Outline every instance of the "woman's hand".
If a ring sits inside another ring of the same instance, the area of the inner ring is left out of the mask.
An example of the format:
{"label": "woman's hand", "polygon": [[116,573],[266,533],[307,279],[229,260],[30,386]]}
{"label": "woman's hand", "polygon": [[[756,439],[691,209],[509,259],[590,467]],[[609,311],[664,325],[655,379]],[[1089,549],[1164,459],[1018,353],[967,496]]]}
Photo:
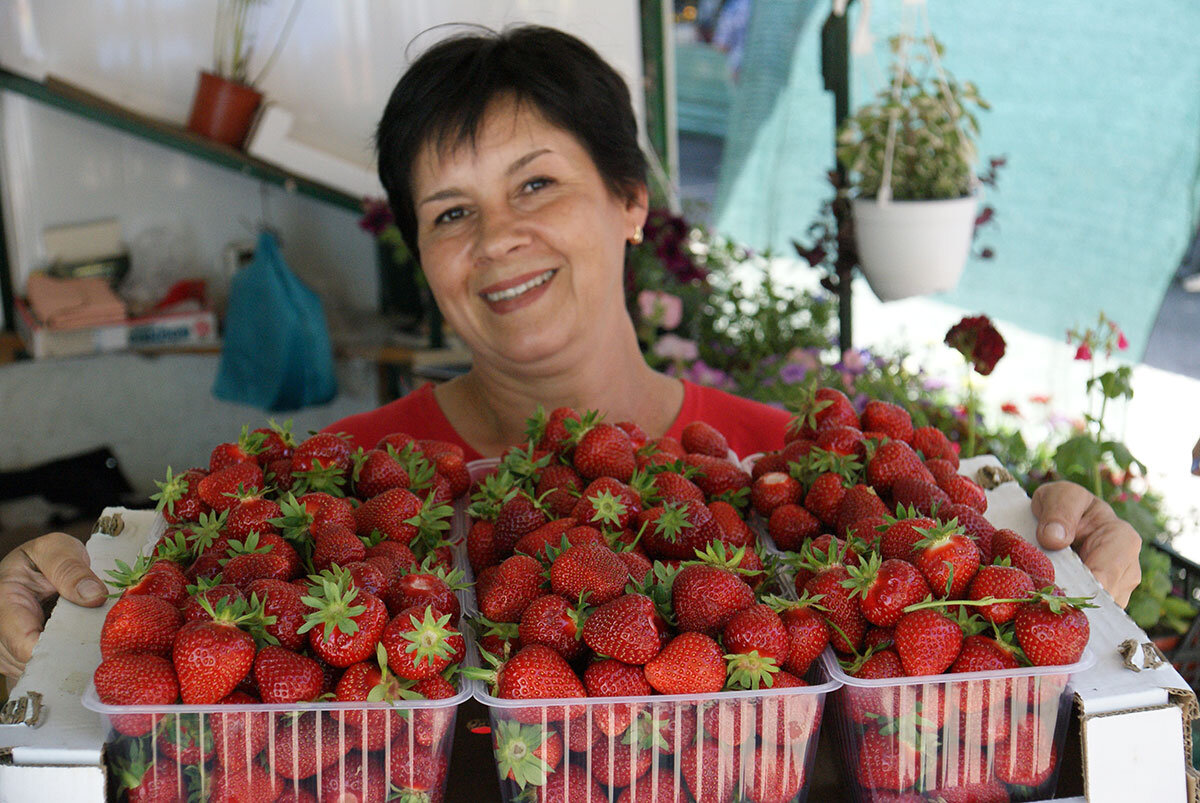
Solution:
{"label": "woman's hand", "polygon": [[1142,542],[1140,537],[1133,527],[1117,516],[1109,505],[1078,484],[1065,481],[1046,483],[1035,490],[1032,500],[1032,510],[1038,521],[1037,538],[1043,548],[1054,550],[1074,545],[1084,563],[1092,572],[1096,579],[1122,607],[1128,604],[1131,593],[1141,580],[1141,572],[1138,558]]}
{"label": "woman's hand", "polygon": [[90,569],[89,557],[83,544],[67,534],[56,532],[26,542],[9,553],[0,563],[0,674],[14,678],[22,674],[44,625],[42,602],[57,594],[80,605],[95,607],[103,603],[107,593],[106,587]]}

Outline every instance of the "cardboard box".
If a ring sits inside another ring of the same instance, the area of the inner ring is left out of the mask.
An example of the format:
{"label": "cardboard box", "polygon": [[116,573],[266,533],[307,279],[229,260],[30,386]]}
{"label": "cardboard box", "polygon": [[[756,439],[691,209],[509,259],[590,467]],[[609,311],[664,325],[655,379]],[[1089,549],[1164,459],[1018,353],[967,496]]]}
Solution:
{"label": "cardboard box", "polygon": [[155,314],[129,319],[119,324],[72,330],[51,330],[42,326],[24,301],[18,298],[15,303],[16,328],[30,355],[37,359],[82,356],[128,350],[149,350],[210,345],[218,343],[216,318],[212,310],[202,310]]}

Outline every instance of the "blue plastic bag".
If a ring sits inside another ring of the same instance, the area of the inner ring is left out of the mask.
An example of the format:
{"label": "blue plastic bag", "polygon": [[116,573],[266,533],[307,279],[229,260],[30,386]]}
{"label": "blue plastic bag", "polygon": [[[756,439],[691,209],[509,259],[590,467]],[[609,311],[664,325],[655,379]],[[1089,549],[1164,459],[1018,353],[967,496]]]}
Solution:
{"label": "blue plastic bag", "polygon": [[259,236],[253,262],[234,277],[231,283],[220,366],[213,390],[215,397],[228,401],[256,406],[269,411],[286,411],[331,401],[337,392],[331,344],[320,299],[287,268],[273,234],[264,230]]}

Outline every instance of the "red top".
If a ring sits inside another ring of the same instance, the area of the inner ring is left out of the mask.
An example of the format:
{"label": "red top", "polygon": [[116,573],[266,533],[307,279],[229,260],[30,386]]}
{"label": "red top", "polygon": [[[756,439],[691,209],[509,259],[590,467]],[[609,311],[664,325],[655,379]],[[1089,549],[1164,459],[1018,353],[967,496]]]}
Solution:
{"label": "red top", "polygon": [[[758,402],[738,397],[720,390],[683,380],[685,393],[682,408],[667,434],[679,439],[685,424],[700,419],[714,426],[725,435],[732,449],[741,457],[758,452],[782,448],[784,431],[791,416],[786,411]],[[436,400],[432,383],[425,383],[407,395],[374,410],[349,416],[326,427],[324,431],[348,433],[356,446],[366,449],[374,447],[383,436],[402,430],[416,438],[447,441],[464,447],[468,461],[482,458],[481,454],[463,440],[447,419]]]}

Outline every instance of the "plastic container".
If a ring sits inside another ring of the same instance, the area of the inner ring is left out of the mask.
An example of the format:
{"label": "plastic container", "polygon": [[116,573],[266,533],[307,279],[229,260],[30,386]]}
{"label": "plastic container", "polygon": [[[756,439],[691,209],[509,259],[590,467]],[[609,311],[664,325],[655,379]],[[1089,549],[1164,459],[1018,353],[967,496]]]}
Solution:
{"label": "plastic container", "polygon": [[[519,732],[524,742],[552,742],[545,759],[554,758],[540,796],[535,789],[531,799],[631,801],[694,800],[717,803],[739,800],[782,803],[806,801],[826,695],[840,684],[825,677],[822,667],[814,667],[808,678],[813,685],[797,688],[726,692],[700,696],[682,695],[577,698],[568,700],[512,700],[493,697],[479,684],[473,683],[475,697],[488,708],[498,765],[502,758],[501,741]],[[503,801],[526,800],[537,783],[500,778]],[[585,797],[577,780],[571,795],[564,798],[558,790],[574,775],[590,779],[591,795]]]}
{"label": "plastic container", "polygon": [[867,681],[849,676],[840,667],[833,651],[827,648],[821,659],[829,676],[842,685],[830,699],[843,758],[843,772],[857,801],[923,799],[917,796],[903,797],[899,793],[924,793],[928,799],[965,800],[1040,800],[1053,797],[1072,703],[1069,682],[1072,674],[1089,668],[1095,661],[1089,649],[1072,665]]}

